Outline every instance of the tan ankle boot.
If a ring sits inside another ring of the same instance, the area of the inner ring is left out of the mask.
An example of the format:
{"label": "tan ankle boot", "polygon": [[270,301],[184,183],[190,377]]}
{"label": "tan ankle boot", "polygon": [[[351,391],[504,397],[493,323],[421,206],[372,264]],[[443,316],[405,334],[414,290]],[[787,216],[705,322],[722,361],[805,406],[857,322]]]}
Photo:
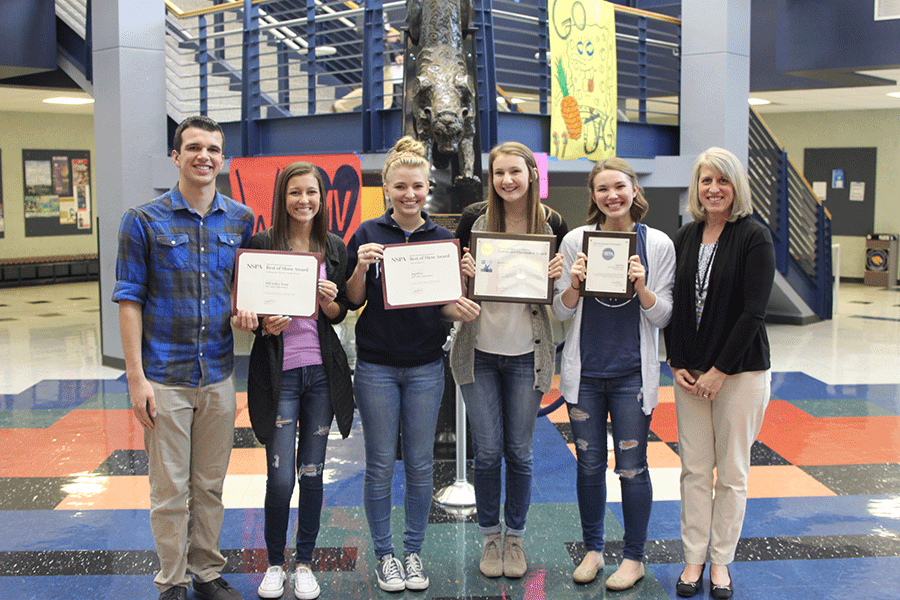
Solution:
{"label": "tan ankle boot", "polygon": [[485,577],[495,578],[503,575],[504,569],[503,558],[501,552],[501,533],[483,535],[483,549],[481,559],[479,566],[480,570]]}
{"label": "tan ankle boot", "polygon": [[503,573],[506,577],[513,578],[518,578],[523,576],[527,570],[527,566],[526,557],[523,548],[523,540],[522,536],[514,536],[506,535],[504,540],[503,559]]}

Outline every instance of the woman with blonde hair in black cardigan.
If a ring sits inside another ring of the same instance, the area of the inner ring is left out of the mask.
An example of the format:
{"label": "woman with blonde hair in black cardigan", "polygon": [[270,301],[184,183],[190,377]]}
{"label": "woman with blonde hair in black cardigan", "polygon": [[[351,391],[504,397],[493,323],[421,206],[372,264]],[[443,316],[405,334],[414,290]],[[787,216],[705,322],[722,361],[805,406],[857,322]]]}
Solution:
{"label": "woman with blonde hair in black cardigan", "polygon": [[733,560],[745,513],[751,447],[761,428],[770,393],[769,346],[764,321],[775,272],[774,248],[769,230],[753,217],[749,184],[743,167],[735,155],[721,148],[711,148],[699,155],[694,165],[689,192],[689,210],[695,221],[682,226],[675,239],[677,259],[672,320],[665,333],[668,356],[674,379],[681,464],[681,528],[686,564],[675,588],[679,596],[688,597],[698,594],[708,552],[710,561],[711,595],[717,600],[731,599],[734,589],[728,567]]}

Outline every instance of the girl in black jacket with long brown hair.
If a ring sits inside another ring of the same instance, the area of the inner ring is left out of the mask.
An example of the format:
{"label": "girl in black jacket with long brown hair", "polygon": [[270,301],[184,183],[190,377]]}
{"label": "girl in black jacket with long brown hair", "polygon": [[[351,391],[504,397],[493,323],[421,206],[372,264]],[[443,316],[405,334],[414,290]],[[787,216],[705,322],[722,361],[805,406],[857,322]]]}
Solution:
{"label": "girl in black jacket with long brown hair", "polygon": [[250,249],[322,253],[318,289],[318,318],[314,320],[274,315],[261,319],[251,353],[248,380],[248,407],[254,432],[259,440],[266,445],[267,475],[265,506],[265,535],[269,567],[257,592],[262,599],[282,597],[286,580],[284,551],[290,516],[290,501],[296,476],[300,483],[294,596],[299,599],[313,599],[319,596],[319,586],[311,570],[312,553],[318,533],[323,499],[323,470],[327,441],[332,421],[336,419],[342,437],[348,437],[353,415],[353,393],[347,357],[332,326],[342,321],[351,305],[345,294],[347,251],[342,239],[329,232],[323,181],[316,166],[306,162],[296,162],[285,168],[277,180],[272,228],[257,234],[250,240]]}

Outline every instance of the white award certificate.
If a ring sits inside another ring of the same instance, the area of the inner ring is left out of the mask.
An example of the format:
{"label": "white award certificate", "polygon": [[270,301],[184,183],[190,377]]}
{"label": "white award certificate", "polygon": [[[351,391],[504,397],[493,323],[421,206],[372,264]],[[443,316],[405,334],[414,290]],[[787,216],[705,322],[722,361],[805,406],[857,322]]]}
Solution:
{"label": "white award certificate", "polygon": [[235,309],[255,312],[258,316],[278,315],[294,317],[317,317],[318,307],[317,294],[321,255],[314,254],[244,249],[236,251],[235,268]]}
{"label": "white award certificate", "polygon": [[587,255],[586,278],[581,291],[581,296],[588,296],[627,299],[634,295],[633,283],[628,276],[629,257],[636,253],[636,234],[632,232],[585,231],[582,251]]}
{"label": "white award certificate", "polygon": [[459,244],[457,239],[432,242],[420,242],[386,245],[383,254],[383,284],[385,309],[404,308],[429,305],[451,304],[462,295],[462,283]]}
{"label": "white award certificate", "polygon": [[469,280],[469,297],[474,300],[485,300],[505,302],[551,303],[553,285],[548,274],[550,260],[554,256],[556,237],[551,235],[528,235],[480,232],[472,232],[470,245],[475,264],[475,276]]}

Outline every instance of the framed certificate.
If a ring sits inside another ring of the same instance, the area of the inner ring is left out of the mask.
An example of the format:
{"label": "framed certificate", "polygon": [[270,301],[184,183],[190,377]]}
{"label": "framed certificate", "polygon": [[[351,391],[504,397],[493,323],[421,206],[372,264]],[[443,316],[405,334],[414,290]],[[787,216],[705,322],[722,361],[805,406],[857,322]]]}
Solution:
{"label": "framed certificate", "polygon": [[583,252],[587,255],[586,277],[580,293],[581,296],[629,299],[634,295],[634,284],[628,277],[628,262],[630,257],[636,253],[636,234],[632,232],[585,231],[583,241]]}
{"label": "framed certificate", "polygon": [[385,309],[405,308],[432,305],[439,305],[453,303],[463,294],[459,242],[455,239],[432,242],[419,242],[385,245],[383,253],[383,288]]}
{"label": "framed certificate", "polygon": [[549,264],[555,253],[556,239],[554,235],[534,235],[476,232],[472,232],[470,244],[475,264],[475,276],[469,280],[468,297],[474,300],[485,300],[501,302],[523,302],[549,304],[552,300],[553,283],[548,276]]}
{"label": "framed certificate", "polygon": [[234,300],[235,310],[250,310],[260,316],[279,315],[294,317],[317,317],[318,309],[317,294],[321,255],[316,254],[244,249],[237,249],[235,263]]}

